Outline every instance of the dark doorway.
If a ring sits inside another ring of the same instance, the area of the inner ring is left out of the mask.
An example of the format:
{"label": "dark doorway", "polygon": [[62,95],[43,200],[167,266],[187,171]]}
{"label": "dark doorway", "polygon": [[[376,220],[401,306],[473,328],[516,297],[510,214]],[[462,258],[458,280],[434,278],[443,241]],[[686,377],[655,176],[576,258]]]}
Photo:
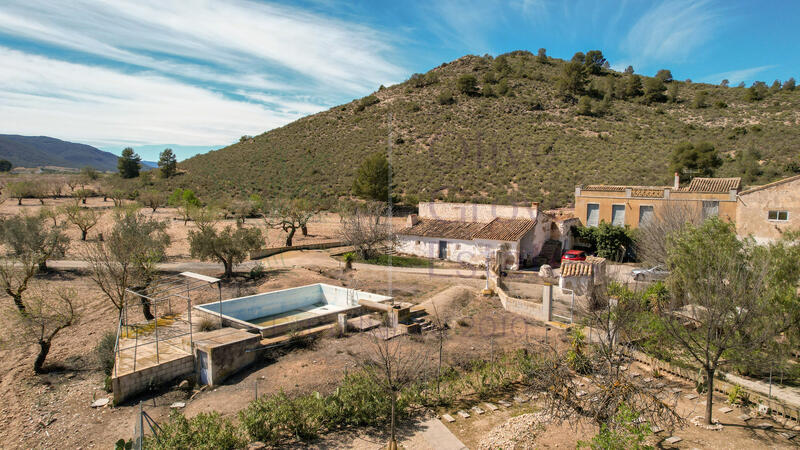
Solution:
{"label": "dark doorway", "polygon": [[439,241],[439,259],[446,259],[447,255],[447,242],[445,241]]}

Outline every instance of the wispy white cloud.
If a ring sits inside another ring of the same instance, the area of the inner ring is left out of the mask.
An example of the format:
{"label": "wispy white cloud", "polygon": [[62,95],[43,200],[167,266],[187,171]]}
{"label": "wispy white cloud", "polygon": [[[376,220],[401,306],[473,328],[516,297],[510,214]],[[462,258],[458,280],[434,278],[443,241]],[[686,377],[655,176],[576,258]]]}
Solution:
{"label": "wispy white cloud", "polygon": [[649,9],[634,23],[623,42],[622,47],[634,61],[640,64],[652,62],[679,62],[684,60],[698,48],[703,46],[713,37],[715,32],[725,21],[721,5],[715,3],[710,0],[673,0],[661,2]]}
{"label": "wispy white cloud", "polygon": [[0,47],[0,105],[0,132],[39,135],[43,134],[104,146],[175,142],[185,145],[220,145],[234,142],[241,134],[257,134],[299,118],[315,106],[299,103],[293,106],[294,112],[271,110],[259,103],[232,100],[214,92],[151,73],[128,74],[106,68],[66,62]]}
{"label": "wispy white cloud", "polygon": [[402,70],[387,60],[384,54],[391,51],[388,37],[367,27],[319,16],[289,7],[236,0],[216,1],[186,0],[179,2],[151,0],[105,2],[100,0],[78,0],[67,2],[56,0],[7,0],[0,8],[0,30],[21,37],[189,78],[243,85],[265,89],[286,88],[288,83],[275,81],[300,76],[324,89],[333,87],[356,93],[394,80]]}
{"label": "wispy white cloud", "polygon": [[390,61],[396,50],[391,37],[369,27],[286,6],[243,0],[183,0],[177,3],[158,0],[72,0],[4,0],[0,5],[0,34],[39,45],[36,54],[0,47],[3,62],[0,66],[0,125],[4,132],[48,135],[105,145],[175,143],[186,145],[216,145],[228,143],[240,135],[261,132],[375,89],[379,84],[391,84],[403,77],[405,70]]}
{"label": "wispy white cloud", "polygon": [[729,80],[731,84],[739,83],[740,82],[753,80],[756,75],[765,71],[778,67],[778,65],[765,65],[762,66],[747,68],[713,74],[702,77],[699,81],[710,83],[718,83],[725,79]]}

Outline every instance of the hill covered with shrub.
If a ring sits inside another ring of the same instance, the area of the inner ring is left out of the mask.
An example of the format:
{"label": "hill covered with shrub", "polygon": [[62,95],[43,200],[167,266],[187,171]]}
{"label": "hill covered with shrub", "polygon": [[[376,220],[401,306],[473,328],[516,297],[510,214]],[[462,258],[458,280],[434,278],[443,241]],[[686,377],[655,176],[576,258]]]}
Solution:
{"label": "hill covered with shrub", "polygon": [[369,154],[390,149],[398,198],[408,203],[436,200],[509,203],[539,201],[547,208],[570,204],[576,183],[661,184],[672,182],[671,153],[682,142],[711,142],[722,161],[715,176],[743,176],[746,184],[759,184],[800,171],[800,91],[790,82],[733,87],[672,80],[668,70],[650,77],[610,70],[599,52],[578,53],[570,62],[522,51],[497,56],[466,56],[360,99],[302,119],[222,149],[193,157],[179,164],[185,173],[166,182],[169,188],[180,186],[195,188],[201,197],[227,198],[259,193],[271,196],[303,196],[330,199],[350,194],[357,167]]}

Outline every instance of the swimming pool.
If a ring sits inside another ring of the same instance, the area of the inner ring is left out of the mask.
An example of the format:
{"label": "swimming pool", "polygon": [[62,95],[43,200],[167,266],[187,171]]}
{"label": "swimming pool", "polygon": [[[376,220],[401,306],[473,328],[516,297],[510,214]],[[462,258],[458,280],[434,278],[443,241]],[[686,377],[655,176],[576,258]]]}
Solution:
{"label": "swimming pool", "polygon": [[258,294],[195,306],[194,308],[204,314],[216,318],[222,317],[222,325],[238,328],[257,329],[263,337],[272,336],[294,330],[299,330],[324,323],[335,321],[339,313],[355,313],[360,307],[357,301],[364,300],[379,302],[389,301],[392,297],[320,283]]}

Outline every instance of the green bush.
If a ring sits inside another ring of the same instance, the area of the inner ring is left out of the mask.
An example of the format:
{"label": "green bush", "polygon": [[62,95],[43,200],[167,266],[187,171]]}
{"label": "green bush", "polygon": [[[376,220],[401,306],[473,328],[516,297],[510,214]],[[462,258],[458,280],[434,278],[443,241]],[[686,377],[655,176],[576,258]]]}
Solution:
{"label": "green bush", "polygon": [[151,438],[146,439],[144,448],[156,450],[165,449],[238,449],[246,446],[247,442],[242,435],[240,430],[227,419],[222,418],[217,412],[207,413],[201,413],[188,420],[183,414],[173,411],[168,422],[161,425],[161,430],[157,439]]}
{"label": "green bush", "polygon": [[593,437],[590,441],[578,441],[578,448],[589,448],[593,450],[637,450],[652,449],[653,447],[645,444],[645,439],[652,433],[648,424],[635,422],[639,414],[623,403],[619,408],[619,412],[607,423],[602,425],[598,434]]}
{"label": "green bush", "polygon": [[[294,440],[309,441],[318,437],[321,432],[346,426],[374,426],[388,422],[391,416],[391,404],[389,396],[365,373],[348,374],[334,393],[328,396],[322,396],[316,393],[291,398],[284,393],[264,396],[254,401],[244,410],[239,413],[240,423],[250,438],[273,445],[285,443]],[[407,413],[409,402],[409,393],[403,392],[398,397],[396,407],[397,417],[404,417]]]}
{"label": "green bush", "polygon": [[114,351],[116,343],[116,332],[109,331],[104,333],[95,348],[95,355],[106,376],[111,375],[115,362],[115,355]]}
{"label": "green bush", "polygon": [[443,91],[437,96],[437,100],[439,104],[444,105],[450,105],[454,103],[455,101],[452,92],[448,91]]}
{"label": "green bush", "polygon": [[358,103],[355,109],[359,112],[364,110],[367,107],[379,103],[380,101],[378,97],[374,95],[369,95],[369,96],[362,98]]}

